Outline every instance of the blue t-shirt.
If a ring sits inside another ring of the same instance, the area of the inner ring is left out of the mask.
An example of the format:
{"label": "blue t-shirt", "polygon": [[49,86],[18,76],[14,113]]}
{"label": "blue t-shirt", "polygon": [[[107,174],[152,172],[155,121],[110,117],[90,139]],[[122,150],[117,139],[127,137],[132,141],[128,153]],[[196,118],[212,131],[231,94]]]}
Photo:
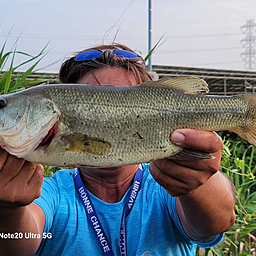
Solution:
{"label": "blue t-shirt", "polygon": [[[205,243],[196,242],[192,240],[185,234],[176,211],[175,204],[176,198],[171,196],[154,180],[149,171],[147,163],[142,165],[144,171],[142,184],[135,203],[131,211],[126,220],[127,244],[127,254],[130,256],[157,256],[174,255],[172,256],[187,255],[195,255],[197,245],[205,248],[213,246],[222,240],[223,234],[216,236],[212,241]],[[46,219],[44,234],[40,247],[35,255],[51,255],[62,256],[81,255],[81,256],[104,255],[95,234],[89,222],[83,205],[75,188],[73,177],[73,170],[60,170],[54,174],[51,178],[45,178],[41,197],[35,200],[35,203],[39,205],[44,211]],[[129,195],[129,189],[119,203],[107,203],[99,199],[90,193],[92,201],[107,237],[111,245],[114,255],[120,255],[119,250],[119,243],[120,227],[123,211]]]}

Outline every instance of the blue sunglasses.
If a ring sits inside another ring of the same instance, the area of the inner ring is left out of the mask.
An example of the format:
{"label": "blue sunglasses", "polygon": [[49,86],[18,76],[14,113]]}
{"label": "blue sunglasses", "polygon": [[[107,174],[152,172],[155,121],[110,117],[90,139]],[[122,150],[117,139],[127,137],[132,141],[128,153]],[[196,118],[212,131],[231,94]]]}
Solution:
{"label": "blue sunglasses", "polygon": [[[105,50],[89,50],[79,53],[74,57],[75,61],[82,61],[91,60],[100,57],[107,49]],[[117,50],[110,50],[113,54],[118,56],[121,58],[126,58],[130,59],[134,58],[138,58],[140,57],[136,54],[127,50],[115,49]]]}

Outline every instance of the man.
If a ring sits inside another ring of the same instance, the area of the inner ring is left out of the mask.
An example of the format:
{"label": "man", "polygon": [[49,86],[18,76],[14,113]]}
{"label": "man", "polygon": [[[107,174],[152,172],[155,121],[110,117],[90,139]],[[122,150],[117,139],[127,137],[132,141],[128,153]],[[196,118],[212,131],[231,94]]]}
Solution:
{"label": "man", "polygon": [[[22,239],[0,239],[0,255],[71,255],[195,255],[196,246],[210,247],[222,240],[222,233],[231,228],[235,220],[234,207],[234,197],[231,183],[219,170],[221,155],[223,143],[215,132],[200,131],[188,129],[180,129],[170,134],[170,140],[177,145],[210,153],[216,158],[203,161],[173,161],[166,159],[157,160],[147,164],[126,166],[111,168],[96,168],[82,167],[75,170],[65,170],[57,172],[52,178],[44,181],[41,198],[40,196],[43,179],[43,169],[41,165],[30,163],[10,155],[1,149],[0,153],[0,232],[12,234],[16,232],[23,235]],[[60,71],[60,80],[64,83],[72,83],[111,86],[133,86],[151,79],[145,68],[143,60],[130,49],[122,45],[105,45],[85,50],[64,62]],[[24,235],[30,233],[38,235],[33,238],[27,239]]]}

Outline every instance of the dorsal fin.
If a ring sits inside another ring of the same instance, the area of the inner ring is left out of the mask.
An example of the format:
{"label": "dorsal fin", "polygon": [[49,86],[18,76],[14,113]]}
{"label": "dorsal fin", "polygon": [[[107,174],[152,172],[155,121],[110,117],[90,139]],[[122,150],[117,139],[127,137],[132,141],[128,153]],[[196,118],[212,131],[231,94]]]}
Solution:
{"label": "dorsal fin", "polygon": [[204,80],[197,77],[189,76],[179,76],[181,77],[165,78],[161,79],[157,81],[147,81],[139,85],[140,86],[148,86],[152,87],[156,86],[161,87],[168,87],[175,88],[182,91],[183,93],[188,94],[204,94],[209,92],[209,89],[207,84]]}

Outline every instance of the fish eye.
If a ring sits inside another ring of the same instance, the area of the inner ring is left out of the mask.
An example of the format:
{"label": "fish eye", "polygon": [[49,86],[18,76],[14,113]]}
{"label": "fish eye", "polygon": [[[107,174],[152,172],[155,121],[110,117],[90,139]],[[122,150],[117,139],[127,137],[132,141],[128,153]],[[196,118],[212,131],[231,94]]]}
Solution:
{"label": "fish eye", "polygon": [[2,108],[6,107],[7,103],[6,99],[4,97],[0,97],[0,109],[4,109]]}

